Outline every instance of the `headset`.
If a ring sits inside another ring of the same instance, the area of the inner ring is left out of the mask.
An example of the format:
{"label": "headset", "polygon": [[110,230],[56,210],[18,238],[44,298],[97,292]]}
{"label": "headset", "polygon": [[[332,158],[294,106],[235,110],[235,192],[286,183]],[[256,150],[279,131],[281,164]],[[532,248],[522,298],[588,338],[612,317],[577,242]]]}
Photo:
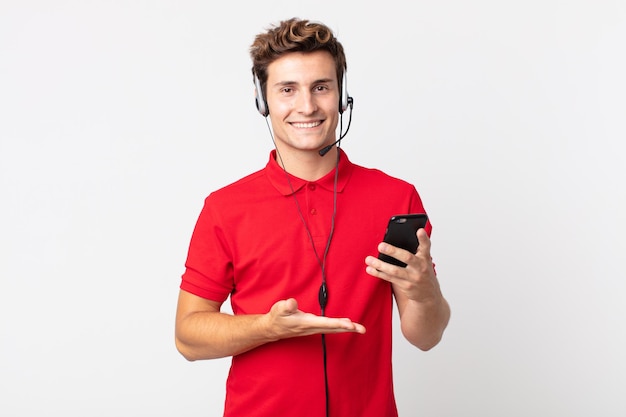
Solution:
{"label": "headset", "polygon": [[[264,96],[260,81],[255,72],[254,77],[254,81],[256,90],[255,101],[257,109],[262,116],[266,118],[269,114],[269,109],[266,100]],[[338,109],[340,114],[344,112],[352,102],[352,98],[348,96],[347,87],[347,79],[346,72],[344,69],[342,79]]]}

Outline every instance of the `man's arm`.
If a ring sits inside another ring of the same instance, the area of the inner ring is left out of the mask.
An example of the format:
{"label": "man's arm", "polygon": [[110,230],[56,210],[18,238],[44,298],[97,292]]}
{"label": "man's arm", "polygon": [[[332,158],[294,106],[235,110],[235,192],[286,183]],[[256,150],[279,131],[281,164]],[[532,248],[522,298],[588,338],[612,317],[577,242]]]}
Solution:
{"label": "man's arm", "polygon": [[351,332],[364,333],[365,327],[346,318],[334,318],[322,317],[300,311],[295,299],[277,301],[266,314],[232,315],[220,312],[221,303],[199,297],[180,289],[176,318],[175,336],[177,349],[188,360],[212,359],[237,355],[264,344],[286,338],[315,334]]}
{"label": "man's arm", "polygon": [[447,326],[450,316],[450,308],[446,300],[442,295],[436,296],[431,300],[418,302],[407,298],[405,294],[394,285],[394,293],[400,314],[401,326],[402,333],[408,341],[422,350],[426,351],[431,349],[439,343]]}
{"label": "man's arm", "polygon": [[407,263],[406,269],[386,263],[372,256],[366,257],[367,273],[375,277],[389,281],[392,285],[401,320],[401,327],[403,334],[408,341],[422,350],[428,350],[437,345],[441,339],[450,318],[450,306],[443,296],[434,270],[430,253],[431,242],[424,229],[419,229],[417,233],[419,244],[417,253],[413,254],[407,251],[382,242],[379,246],[379,251]]}

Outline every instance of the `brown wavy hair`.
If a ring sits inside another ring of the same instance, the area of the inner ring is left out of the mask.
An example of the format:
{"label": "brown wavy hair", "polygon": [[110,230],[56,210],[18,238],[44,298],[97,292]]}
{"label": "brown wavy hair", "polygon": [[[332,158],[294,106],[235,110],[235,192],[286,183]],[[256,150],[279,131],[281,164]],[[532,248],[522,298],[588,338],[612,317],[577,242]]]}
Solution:
{"label": "brown wavy hair", "polygon": [[259,78],[264,94],[267,80],[267,68],[273,62],[286,54],[293,52],[312,52],[321,50],[329,52],[334,59],[336,68],[338,82],[340,83],[344,72],[347,68],[347,64],[343,47],[337,39],[330,28],[321,23],[297,18],[291,18],[269,28],[266,32],[258,34],[250,47],[250,55],[253,63],[252,67],[253,79],[255,75]]}

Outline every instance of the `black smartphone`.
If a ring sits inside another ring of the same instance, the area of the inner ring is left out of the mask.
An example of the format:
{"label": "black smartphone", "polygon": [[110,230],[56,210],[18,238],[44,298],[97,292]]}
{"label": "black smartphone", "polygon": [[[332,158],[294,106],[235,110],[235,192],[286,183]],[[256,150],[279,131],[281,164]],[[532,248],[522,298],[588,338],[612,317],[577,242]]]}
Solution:
{"label": "black smartphone", "polygon": [[[383,241],[397,247],[416,253],[419,244],[416,235],[417,229],[425,227],[428,219],[427,215],[422,213],[414,213],[412,214],[394,215],[389,219],[386,231],[384,236]],[[378,259],[402,267],[406,267],[405,263],[387,255],[379,253]]]}

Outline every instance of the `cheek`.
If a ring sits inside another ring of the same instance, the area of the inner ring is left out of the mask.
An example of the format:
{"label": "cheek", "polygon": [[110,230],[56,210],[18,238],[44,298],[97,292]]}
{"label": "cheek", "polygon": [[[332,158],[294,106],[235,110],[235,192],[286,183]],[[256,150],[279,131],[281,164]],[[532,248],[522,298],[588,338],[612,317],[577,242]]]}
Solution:
{"label": "cheek", "polygon": [[[334,111],[336,112],[330,112],[327,121],[328,124],[330,129],[336,129],[338,125],[339,115],[338,111]],[[347,125],[347,122],[345,118],[343,121],[343,128],[345,129]]]}
{"label": "cheek", "polygon": [[292,110],[293,106],[292,102],[288,100],[275,100],[268,103],[270,111],[272,115],[279,120],[284,118],[289,115]]}

